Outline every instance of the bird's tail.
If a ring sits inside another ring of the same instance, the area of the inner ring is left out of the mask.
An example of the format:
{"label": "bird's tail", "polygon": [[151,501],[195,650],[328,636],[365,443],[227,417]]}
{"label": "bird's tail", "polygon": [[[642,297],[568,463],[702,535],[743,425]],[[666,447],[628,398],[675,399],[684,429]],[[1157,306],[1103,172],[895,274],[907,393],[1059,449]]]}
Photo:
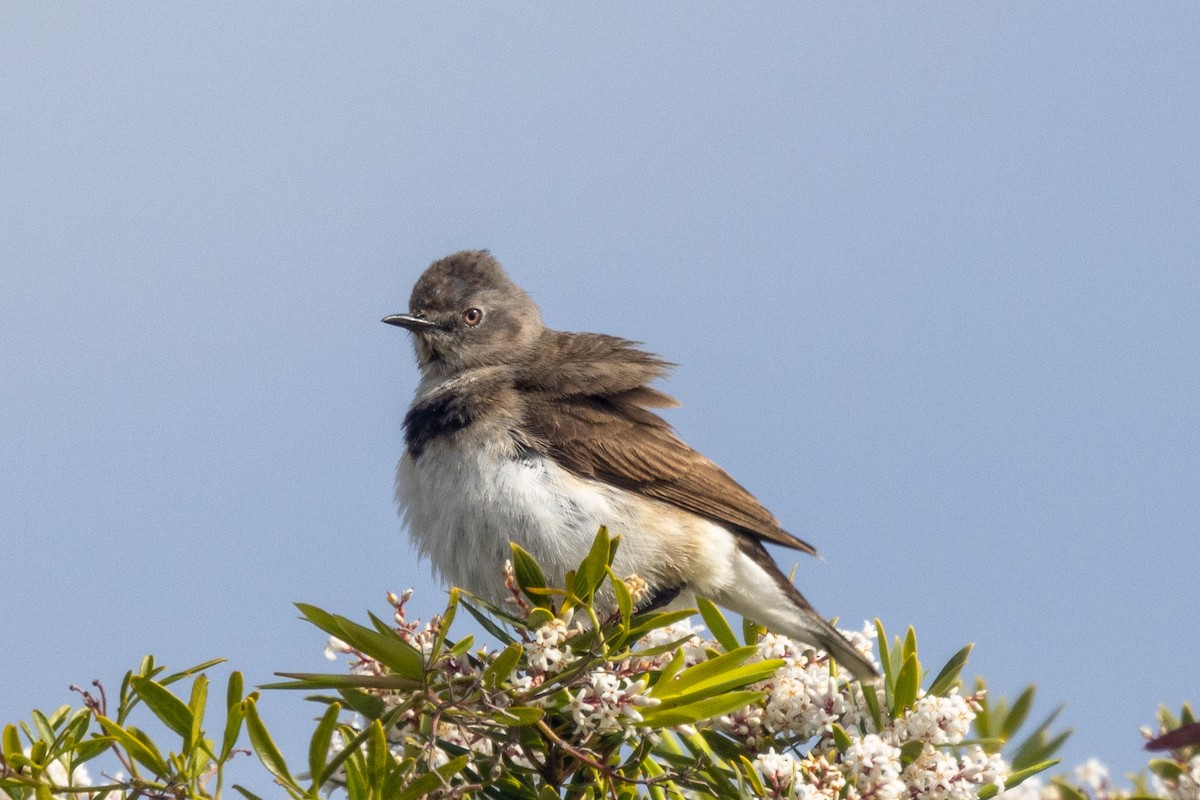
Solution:
{"label": "bird's tail", "polygon": [[823,649],[841,666],[863,681],[876,681],[880,676],[875,665],[832,625],[817,613],[786,576],[781,573],[760,543],[742,540],[733,564],[735,579],[732,588],[714,594],[712,600],[767,628],[803,643]]}
{"label": "bird's tail", "polygon": [[814,614],[812,619],[822,624],[824,630],[814,633],[815,644],[828,653],[838,665],[847,669],[857,678],[863,681],[873,681],[879,679],[880,675],[875,665],[868,659],[844,636],[830,624]]}

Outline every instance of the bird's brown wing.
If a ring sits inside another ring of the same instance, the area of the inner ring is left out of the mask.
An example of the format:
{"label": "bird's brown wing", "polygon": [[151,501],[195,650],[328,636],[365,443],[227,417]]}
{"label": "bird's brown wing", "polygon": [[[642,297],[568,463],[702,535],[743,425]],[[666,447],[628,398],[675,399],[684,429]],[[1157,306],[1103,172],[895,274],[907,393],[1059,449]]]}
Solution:
{"label": "bird's brown wing", "polygon": [[682,442],[662,419],[642,406],[667,404],[671,399],[647,387],[639,387],[610,395],[530,396],[526,405],[526,422],[543,447],[568,470],[582,477],[593,478],[706,517],[756,537],[815,555],[815,548],[782,529],[777,519],[721,468]]}

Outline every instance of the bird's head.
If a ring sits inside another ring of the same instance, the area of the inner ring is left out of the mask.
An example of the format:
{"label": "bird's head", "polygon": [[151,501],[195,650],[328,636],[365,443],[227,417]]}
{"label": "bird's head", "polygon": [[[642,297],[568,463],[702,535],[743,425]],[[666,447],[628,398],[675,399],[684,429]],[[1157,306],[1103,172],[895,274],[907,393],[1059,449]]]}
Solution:
{"label": "bird's head", "polygon": [[531,298],[510,280],[498,262],[486,251],[461,251],[434,262],[419,278],[412,291],[408,312],[384,317],[383,322],[405,328],[413,334],[418,363],[424,374],[445,378],[467,369],[513,363],[538,339],[544,329],[538,308]]}

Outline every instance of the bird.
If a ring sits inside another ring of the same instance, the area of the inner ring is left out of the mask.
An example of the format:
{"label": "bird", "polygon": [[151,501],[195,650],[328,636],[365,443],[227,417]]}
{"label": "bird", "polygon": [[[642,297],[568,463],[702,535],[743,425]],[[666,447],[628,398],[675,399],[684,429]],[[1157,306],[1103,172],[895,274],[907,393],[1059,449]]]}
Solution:
{"label": "bird", "polygon": [[561,332],[545,327],[538,306],[487,250],[464,250],[437,260],[422,273],[412,289],[408,312],[385,316],[382,321],[411,332],[421,378],[403,422],[405,448],[397,466],[395,499],[416,549],[445,581],[498,604],[508,595],[500,565],[511,556],[511,542],[527,550],[557,586],[584,559],[601,525],[621,536],[612,569],[619,576],[639,575],[648,594],[639,611],[704,598],[776,632],[825,651],[857,678],[874,681],[878,674],[874,664],[816,611],[773,560],[764,545],[771,543],[816,556],[814,547],[783,529],[775,516],[719,466],[683,442],[655,409],[679,405],[673,397],[650,385],[675,366],[626,339],[606,334]]}

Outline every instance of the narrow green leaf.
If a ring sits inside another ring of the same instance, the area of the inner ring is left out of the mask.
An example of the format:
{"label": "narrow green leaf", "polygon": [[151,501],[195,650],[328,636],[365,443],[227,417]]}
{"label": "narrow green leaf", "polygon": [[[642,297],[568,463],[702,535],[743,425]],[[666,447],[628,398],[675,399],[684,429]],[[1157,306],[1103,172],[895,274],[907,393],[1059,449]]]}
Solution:
{"label": "narrow green leaf", "polygon": [[1166,780],[1174,780],[1183,774],[1184,770],[1182,766],[1174,761],[1166,759],[1151,759],[1148,763],[1148,768],[1156,775]]}
{"label": "narrow green leaf", "polygon": [[293,681],[265,684],[259,688],[275,690],[301,690],[356,688],[403,690],[412,691],[422,688],[422,683],[397,675],[375,675],[308,673],[275,673],[279,676],[293,678]]}
{"label": "narrow green leaf", "polygon": [[449,598],[447,606],[441,617],[441,621],[431,650],[430,663],[436,663],[440,656],[445,645],[448,633],[455,618],[461,591],[456,587],[452,587],[449,594]]}
{"label": "narrow green leaf", "polygon": [[463,755],[451,760],[434,772],[426,773],[415,779],[405,787],[404,791],[396,796],[395,800],[417,800],[429,794],[463,770],[469,761],[469,756]]}
{"label": "narrow green leaf", "polygon": [[503,684],[509,677],[519,662],[524,651],[522,645],[514,642],[501,651],[483,671],[483,685],[489,689],[493,689]]}
{"label": "narrow green leaf", "polygon": [[909,658],[917,655],[917,644],[915,630],[913,626],[909,626],[907,630],[905,640],[902,651],[902,661],[907,661]]}
{"label": "narrow green leaf", "polygon": [[836,748],[842,753],[846,753],[852,746],[852,741],[846,731],[839,724],[832,724],[832,734]]}
{"label": "narrow green leaf", "polygon": [[264,800],[261,797],[251,792],[240,785],[234,783],[233,788],[248,800]]}
{"label": "narrow green leaf", "polygon": [[877,641],[880,658],[880,662],[884,672],[885,686],[890,692],[894,687],[894,673],[892,667],[892,662],[889,650],[887,636],[882,623],[878,618],[874,618],[877,634]]}
{"label": "narrow green leaf", "polygon": [[672,727],[685,724],[691,724],[742,708],[762,698],[765,693],[753,691],[733,691],[714,697],[710,697],[688,704],[666,708],[660,705],[642,711],[643,724],[648,727]]}
{"label": "narrow green leaf", "polygon": [[374,786],[381,785],[387,770],[387,764],[391,757],[387,744],[386,734],[379,720],[374,720],[366,727],[369,731],[366,750],[366,778],[369,785]]}
{"label": "narrow green leaf", "polygon": [[901,746],[901,764],[905,766],[909,765],[919,757],[924,750],[925,743],[919,740],[913,740],[907,742]]}
{"label": "narrow green leaf", "polygon": [[621,637],[618,646],[634,642],[654,630],[662,628],[693,616],[694,611],[690,609],[679,609],[672,611],[661,611],[645,612],[632,617],[629,631]]}
{"label": "narrow green leaf", "polygon": [[112,741],[110,737],[102,736],[99,736],[78,742],[73,748],[75,765],[82,764],[93,759],[106,752],[109,751]]}
{"label": "narrow green leaf", "polygon": [[860,684],[860,690],[862,691],[864,700],[872,717],[876,730],[884,730],[884,724],[883,715],[878,692],[874,684]]}
{"label": "narrow green leaf", "polygon": [[503,724],[514,725],[532,725],[544,717],[545,713],[543,709],[526,706],[511,706],[495,712],[494,717]]}
{"label": "narrow green leaf", "polygon": [[725,617],[715,604],[706,598],[697,597],[697,607],[702,618],[716,641],[727,651],[732,651],[738,649],[739,645],[735,636]]}
{"label": "narrow green leaf", "polygon": [[510,543],[513,556],[514,577],[519,588],[538,606],[546,606],[548,603],[543,594],[532,591],[546,588],[546,579],[539,565],[532,555],[515,543]]}
{"label": "narrow green leaf", "polygon": [[259,716],[254,695],[250,695],[244,700],[245,723],[251,744],[260,762],[282,784],[299,792],[301,791],[297,783],[288,770],[285,760]]}
{"label": "narrow green leaf", "polygon": [[628,587],[623,580],[614,573],[611,567],[606,567],[606,571],[613,589],[620,615],[622,629],[628,630],[633,612],[633,599]]}
{"label": "narrow green leaf", "polygon": [[515,640],[512,635],[506,631],[489,618],[487,614],[477,609],[470,602],[462,601],[462,605],[488,633],[504,644],[512,644]]}
{"label": "narrow green leaf", "polygon": [[[198,664],[165,677],[157,681],[161,685],[166,686],[185,678],[193,676],[205,671],[210,668],[225,662],[226,658],[215,658]],[[152,667],[151,673],[142,673],[142,677],[147,677],[152,678],[158,673],[165,671],[165,667]]]}
{"label": "narrow green leaf", "polygon": [[39,710],[32,710],[31,717],[39,738],[45,741],[47,745],[53,742],[56,737],[53,728],[45,714]]}
{"label": "narrow green leaf", "polygon": [[0,742],[2,742],[2,751],[6,759],[10,759],[15,755],[23,755],[23,750],[18,732],[15,726],[11,724],[6,724],[0,737]]}
{"label": "narrow green leaf", "polygon": [[185,703],[162,685],[149,678],[136,676],[130,681],[134,690],[147,706],[166,726],[185,740],[190,736],[194,721],[194,715]]}
{"label": "narrow green leaf", "polygon": [[227,685],[226,702],[226,709],[231,708],[236,705],[240,704],[243,697],[244,685],[243,674],[239,671],[235,671],[230,674]]}
{"label": "narrow green leaf", "polygon": [[744,617],[742,623],[742,627],[743,641],[748,645],[756,645],[758,641],[766,631],[764,627]]}
{"label": "narrow green leaf", "polygon": [[1024,689],[1013,703],[1006,717],[1001,724],[1000,737],[1006,741],[1010,740],[1025,721],[1032,706],[1036,688],[1031,684]]}
{"label": "narrow green leaf", "polygon": [[893,719],[897,718],[915,702],[919,688],[920,672],[919,665],[915,653],[906,658],[897,675],[892,700],[891,711]]}
{"label": "narrow green leaf", "polygon": [[[754,646],[743,646],[695,665],[681,672],[673,681],[657,683],[650,695],[661,698],[681,694],[699,687],[707,680],[720,676],[729,670],[742,664],[757,652]],[[778,662],[774,668],[778,668],[782,662]]]}
{"label": "narrow green leaf", "polygon": [[207,703],[209,681],[206,675],[202,674],[196,677],[193,683],[191,695],[189,699],[188,708],[192,716],[192,725],[188,735],[185,739],[185,751],[190,751],[194,744],[201,741],[203,734],[202,725]]}
{"label": "narrow green leaf", "polygon": [[336,728],[341,708],[339,703],[333,702],[327,708],[317,725],[310,740],[308,757],[310,775],[314,781],[313,789],[318,790],[322,787],[314,782],[322,773],[329,757],[333,733]]}
{"label": "narrow green leaf", "polygon": [[1063,779],[1054,779],[1052,782],[1053,786],[1058,789],[1062,800],[1088,800],[1087,795],[1073,786]]}
{"label": "narrow green leaf", "polygon": [[[1053,767],[1060,763],[1060,760],[1050,760],[1010,773],[1005,780],[1004,789],[1012,789],[1029,777]],[[981,788],[978,794],[979,800],[988,800],[999,792],[999,788],[993,783]]]}
{"label": "narrow green leaf", "polygon": [[97,721],[108,736],[114,739],[118,745],[126,751],[131,758],[150,770],[158,777],[166,777],[169,773],[168,767],[162,756],[152,743],[148,744],[141,738],[136,735],[136,729],[127,729],[113,721],[101,715],[96,715]]}
{"label": "narrow green leaf", "polygon": [[362,626],[344,617],[331,614],[308,604],[296,603],[297,607],[306,619],[321,629],[339,638],[355,649],[377,660],[398,675],[416,681],[424,681],[424,666],[421,653],[390,630],[386,633]]}
{"label": "narrow green leaf", "polygon": [[222,762],[228,759],[240,736],[245,714],[244,709],[245,705],[244,701],[240,701],[228,707],[222,741],[222,746],[217,759]]}
{"label": "narrow green leaf", "polygon": [[368,719],[375,719],[380,718],[385,714],[387,707],[380,697],[365,690],[354,688],[343,688],[338,691],[346,706]]}
{"label": "narrow green leaf", "polygon": [[682,649],[678,649],[661,672],[650,690],[651,696],[660,696],[660,694],[672,694],[670,684],[684,666],[685,654]]}
{"label": "narrow green leaf", "polygon": [[929,694],[939,696],[945,695],[955,684],[961,672],[968,660],[969,655],[973,648],[973,644],[967,644],[952,656],[935,678],[928,691]]}

